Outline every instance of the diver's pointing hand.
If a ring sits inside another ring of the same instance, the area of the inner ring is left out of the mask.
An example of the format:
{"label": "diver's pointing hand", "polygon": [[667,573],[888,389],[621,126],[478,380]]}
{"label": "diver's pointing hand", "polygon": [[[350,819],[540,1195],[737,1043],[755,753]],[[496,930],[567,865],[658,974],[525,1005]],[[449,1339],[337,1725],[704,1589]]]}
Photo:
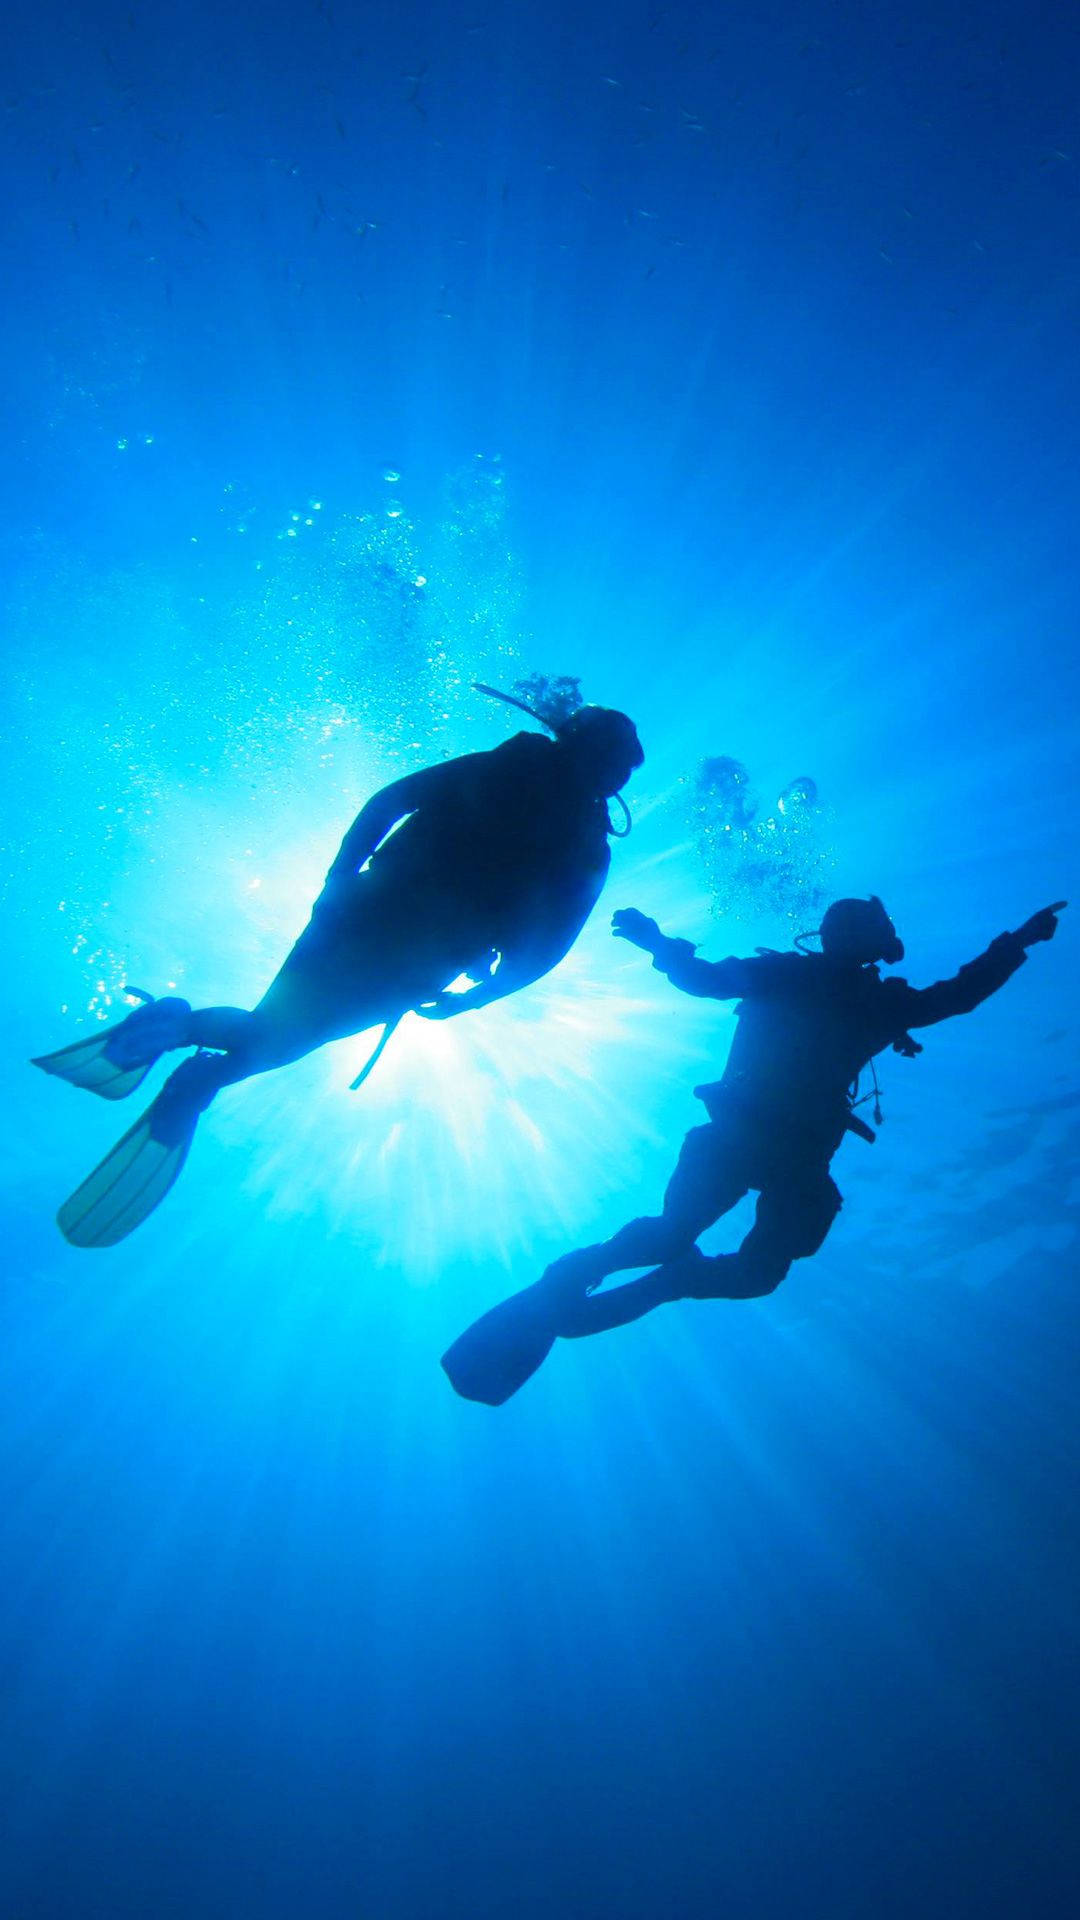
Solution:
{"label": "diver's pointing hand", "polygon": [[1067,905],[1067,901],[1059,901],[1041,910],[1029,918],[1021,927],[1016,930],[1015,937],[1026,948],[1033,944],[1052,939],[1057,928],[1057,916]]}
{"label": "diver's pointing hand", "polygon": [[612,917],[612,930],[614,935],[625,939],[647,952],[654,953],[658,944],[663,938],[658,922],[635,909],[617,910]]}

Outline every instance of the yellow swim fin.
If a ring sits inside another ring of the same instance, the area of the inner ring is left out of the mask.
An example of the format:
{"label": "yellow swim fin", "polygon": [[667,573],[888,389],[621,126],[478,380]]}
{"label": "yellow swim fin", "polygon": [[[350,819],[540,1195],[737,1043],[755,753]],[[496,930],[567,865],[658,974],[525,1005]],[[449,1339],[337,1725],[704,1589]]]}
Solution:
{"label": "yellow swim fin", "polygon": [[174,1185],[186,1160],[200,1115],[221,1085],[221,1064],[226,1056],[202,1051],[176,1069],[157,1098],[60,1209],[57,1218],[61,1232],[71,1245],[87,1248],[110,1247],[125,1238],[153,1212]]}
{"label": "yellow swim fin", "polygon": [[121,1066],[109,1057],[108,1048],[111,1038],[119,1029],[112,1027],[47,1055],[34,1058],[31,1063],[47,1073],[111,1101],[123,1099],[136,1090],[146,1077],[153,1063],[149,1061],[141,1065]]}

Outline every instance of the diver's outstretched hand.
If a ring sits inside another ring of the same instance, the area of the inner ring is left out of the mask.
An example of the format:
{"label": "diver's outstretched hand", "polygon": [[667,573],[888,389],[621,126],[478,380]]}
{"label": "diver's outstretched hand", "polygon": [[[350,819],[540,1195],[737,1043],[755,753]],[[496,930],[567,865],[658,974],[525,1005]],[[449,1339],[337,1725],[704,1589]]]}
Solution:
{"label": "diver's outstretched hand", "polygon": [[1067,905],[1067,901],[1059,901],[1041,910],[1030,917],[1020,928],[1016,929],[1014,937],[1026,948],[1033,944],[1050,940],[1056,932],[1059,914]]}
{"label": "diver's outstretched hand", "polygon": [[644,951],[655,954],[658,945],[664,938],[657,921],[632,908],[616,911],[612,917],[612,931],[615,937],[624,938]]}

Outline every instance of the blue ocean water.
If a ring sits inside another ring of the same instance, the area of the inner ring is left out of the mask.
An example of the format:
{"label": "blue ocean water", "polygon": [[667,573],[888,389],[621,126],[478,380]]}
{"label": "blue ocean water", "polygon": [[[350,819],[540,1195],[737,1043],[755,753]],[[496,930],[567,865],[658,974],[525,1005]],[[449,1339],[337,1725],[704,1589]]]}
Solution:
{"label": "blue ocean water", "polygon": [[[595,1920],[1056,1914],[1075,1897],[1079,1071],[1071,917],[992,1002],[882,1068],[884,1128],[837,1157],[845,1209],[824,1249],[764,1302],[678,1304],[600,1340],[569,1343],[499,1412],[455,1399],[437,1361],[464,1324],[563,1252],[654,1206],[732,1033],[730,1007],[681,997],[607,929],[608,908],[635,904],[715,957],[789,942],[832,894],[880,892],[906,938],[910,979],[936,980],[1047,902],[1078,893],[1077,445],[1080,440],[1080,25],[1061,8],[991,4],[535,4],[41,5],[9,24],[4,67],[3,845],[7,969],[0,1418],[1,1910],[6,1919]],[[109,1253],[67,1248],[54,1209],[121,1131],[116,1110],[30,1070],[27,1059],[118,1017],[124,984],[250,1005],[297,935],[345,828],[370,792],[410,768],[504,739],[516,722],[471,683],[576,674],[587,697],[631,712],[647,749],[604,901],[566,962],[520,998],[441,1026],[408,1020],[361,1093],[347,1091],[368,1042],[344,1042],[216,1102],[177,1190],[137,1234]],[[752,813],[730,847],[704,762],[734,760]],[[777,803],[800,777],[817,789],[809,812]],[[730,1247],[748,1223],[741,1209],[705,1241]]]}

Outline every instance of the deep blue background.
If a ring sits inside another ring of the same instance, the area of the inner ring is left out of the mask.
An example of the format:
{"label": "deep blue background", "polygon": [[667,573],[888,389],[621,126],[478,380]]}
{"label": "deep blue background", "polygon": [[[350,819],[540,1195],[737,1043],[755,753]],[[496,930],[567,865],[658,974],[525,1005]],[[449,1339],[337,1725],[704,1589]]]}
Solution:
{"label": "deep blue background", "polygon": [[0,1487],[5,1917],[318,1915],[330,1920],[1058,1915],[1076,1891],[1077,1149],[1080,1119],[1073,925],[973,1019],[934,1034],[920,1062],[887,1064],[884,1136],[837,1162],[847,1207],[827,1247],[764,1304],[673,1308],[607,1340],[568,1346],[498,1415],[453,1400],[436,1358],[464,1321],[562,1251],[654,1203],[730,1032],[728,1010],[681,1000],[597,920],[550,982],[473,1020],[403,1032],[361,1096],[347,1094],[360,1043],[233,1093],[209,1115],[179,1191],[132,1241],[100,1257],[66,1249],[50,1216],[120,1128],[117,1114],[27,1070],[25,1058],[110,1018],[124,981],[249,1003],[278,964],[358,803],[401,767],[503,738],[505,715],[467,692],[470,678],[564,671],[636,716],[649,753],[607,904],[639,904],[716,955],[791,936],[747,901],[737,922],[712,919],[683,784],[703,755],[736,754],[766,795],[809,771],[828,805],[836,891],[882,892],[907,938],[911,979],[928,982],[1076,883],[1080,378],[1080,25],[1049,5],[532,5],[58,6],[48,0],[10,26],[3,67],[3,885],[8,968]]}

